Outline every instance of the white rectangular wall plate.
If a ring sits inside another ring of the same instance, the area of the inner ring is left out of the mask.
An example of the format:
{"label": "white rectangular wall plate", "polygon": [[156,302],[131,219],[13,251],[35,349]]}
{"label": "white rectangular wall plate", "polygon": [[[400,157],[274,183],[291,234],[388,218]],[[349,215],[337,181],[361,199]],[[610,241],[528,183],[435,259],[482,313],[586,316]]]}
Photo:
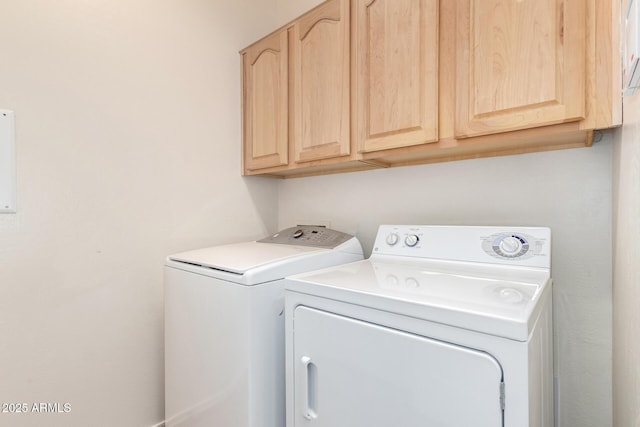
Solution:
{"label": "white rectangular wall plate", "polygon": [[14,111],[0,109],[0,213],[16,213],[16,186],[15,155],[15,136]]}

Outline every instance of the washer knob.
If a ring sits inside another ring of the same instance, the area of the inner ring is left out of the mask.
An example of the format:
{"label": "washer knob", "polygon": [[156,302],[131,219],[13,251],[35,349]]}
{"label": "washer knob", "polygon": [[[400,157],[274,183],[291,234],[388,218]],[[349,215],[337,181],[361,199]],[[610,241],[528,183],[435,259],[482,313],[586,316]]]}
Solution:
{"label": "washer knob", "polygon": [[522,242],[516,237],[512,236],[508,236],[503,239],[499,244],[500,250],[505,254],[510,255],[514,255],[518,253],[522,248]]}
{"label": "washer knob", "polygon": [[386,239],[386,243],[390,246],[394,246],[398,242],[399,238],[397,233],[391,233],[387,235]]}
{"label": "washer knob", "polygon": [[409,247],[414,247],[418,244],[419,240],[420,240],[418,236],[414,234],[409,234],[411,235],[407,235],[405,239],[405,244]]}
{"label": "washer knob", "polygon": [[299,229],[293,233],[293,238],[296,239],[297,239],[303,236],[304,234],[303,230]]}

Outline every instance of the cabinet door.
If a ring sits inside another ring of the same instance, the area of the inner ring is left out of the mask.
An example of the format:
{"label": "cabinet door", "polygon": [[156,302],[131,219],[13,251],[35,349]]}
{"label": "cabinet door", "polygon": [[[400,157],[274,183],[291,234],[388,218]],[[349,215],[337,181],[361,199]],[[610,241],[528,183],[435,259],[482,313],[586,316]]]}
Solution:
{"label": "cabinet door", "polygon": [[292,36],[293,89],[294,107],[290,113],[294,124],[294,149],[296,162],[302,162],[346,155],[350,154],[350,103],[349,0],[330,0],[298,19],[291,30]]}
{"label": "cabinet door", "polygon": [[367,152],[437,141],[438,105],[438,0],[357,0],[357,12],[355,21],[357,108],[358,144],[360,152]]}
{"label": "cabinet door", "polygon": [[456,138],[496,133],[579,120],[585,118],[586,88],[586,2],[581,0],[458,0],[456,97]]}
{"label": "cabinet door", "polygon": [[285,30],[271,35],[248,48],[242,53],[243,77],[244,151],[244,167],[248,170],[253,170],[283,165],[287,165],[288,159],[288,74],[287,35]]}

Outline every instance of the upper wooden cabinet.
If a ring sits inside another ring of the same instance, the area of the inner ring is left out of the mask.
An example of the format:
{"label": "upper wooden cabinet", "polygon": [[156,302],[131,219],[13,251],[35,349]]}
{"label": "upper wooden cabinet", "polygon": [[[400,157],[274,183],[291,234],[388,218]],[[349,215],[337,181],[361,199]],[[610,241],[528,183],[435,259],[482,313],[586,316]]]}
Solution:
{"label": "upper wooden cabinet", "polygon": [[290,111],[293,127],[294,154],[296,163],[348,155],[350,151],[350,15],[349,0],[330,0],[295,21],[290,30],[291,61],[292,67],[292,93],[293,105]]}
{"label": "upper wooden cabinet", "polygon": [[621,97],[619,33],[620,3],[614,0],[329,0],[242,51],[243,89],[244,173],[286,177],[367,169],[588,146],[592,144],[594,131],[621,124]]}
{"label": "upper wooden cabinet", "polygon": [[288,164],[288,74],[287,31],[280,31],[265,38],[241,52],[243,76],[243,100],[244,168],[249,171]]}
{"label": "upper wooden cabinet", "polygon": [[355,0],[356,7],[354,31],[356,97],[355,106],[356,111],[358,147],[361,153],[433,142],[438,140],[438,0]]}
{"label": "upper wooden cabinet", "polygon": [[587,1],[583,0],[458,0],[456,49],[457,53],[456,84],[455,136],[459,138],[504,132],[584,119],[586,114],[587,43]]}

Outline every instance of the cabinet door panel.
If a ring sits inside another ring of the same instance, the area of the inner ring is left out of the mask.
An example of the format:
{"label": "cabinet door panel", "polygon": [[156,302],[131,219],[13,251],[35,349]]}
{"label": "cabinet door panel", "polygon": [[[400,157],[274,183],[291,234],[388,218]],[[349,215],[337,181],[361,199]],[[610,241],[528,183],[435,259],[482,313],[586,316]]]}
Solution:
{"label": "cabinet door panel", "polygon": [[252,170],[277,166],[286,165],[288,160],[287,146],[288,142],[287,115],[288,94],[287,33],[283,31],[267,38],[249,48],[243,53],[244,119],[245,169]]}
{"label": "cabinet door panel", "polygon": [[334,0],[326,3],[299,19],[292,28],[293,64],[293,95],[295,108],[291,113],[294,125],[294,149],[296,162],[302,162],[346,155],[350,153],[349,134],[350,130],[349,37],[349,2],[345,0]]}
{"label": "cabinet door panel", "polygon": [[456,137],[464,137],[495,133],[579,120],[585,118],[586,88],[586,6],[584,0],[458,0],[456,103]]}
{"label": "cabinet door panel", "polygon": [[358,0],[356,21],[357,113],[359,151],[367,152],[437,141],[438,45],[438,2],[434,0]]}

